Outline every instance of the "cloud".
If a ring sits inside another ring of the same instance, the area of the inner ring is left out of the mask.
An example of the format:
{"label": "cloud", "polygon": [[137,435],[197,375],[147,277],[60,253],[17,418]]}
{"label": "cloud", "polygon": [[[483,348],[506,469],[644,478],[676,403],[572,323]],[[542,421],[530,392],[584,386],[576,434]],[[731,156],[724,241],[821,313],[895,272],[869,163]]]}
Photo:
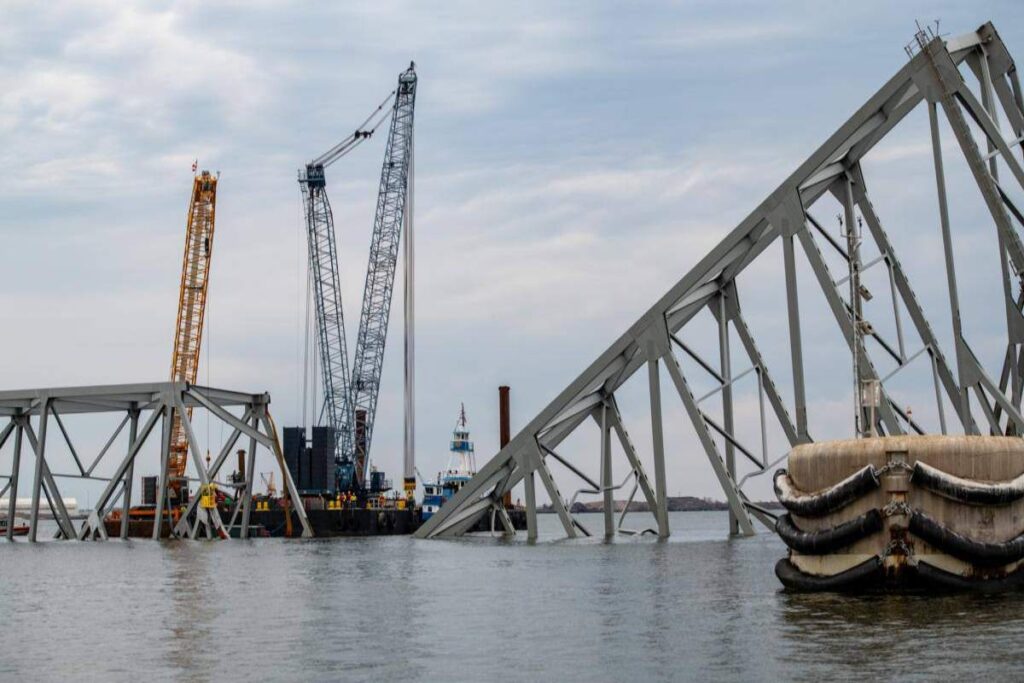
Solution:
{"label": "cloud", "polygon": [[[84,198],[95,192],[99,184],[119,182],[137,190],[154,188],[153,177],[183,163],[210,132],[203,122],[212,119],[229,126],[252,125],[271,93],[266,75],[273,72],[273,64],[257,66],[252,56],[223,47],[212,37],[188,30],[180,13],[120,3],[108,3],[103,7],[64,12],[46,5],[23,9],[23,23],[4,38],[10,49],[0,68],[0,85],[6,93],[0,104],[0,129],[10,140],[0,153],[0,162],[22,169],[4,191],[45,192],[59,184],[68,193]],[[53,31],[37,35],[36,23],[51,26]],[[184,146],[189,152],[167,152],[173,146]]]}
{"label": "cloud", "polygon": [[796,21],[754,21],[740,17],[732,21],[717,23],[703,22],[696,26],[669,26],[655,34],[649,41],[652,46],[670,48],[675,51],[686,51],[728,47],[796,37],[808,33],[808,28],[804,23]]}

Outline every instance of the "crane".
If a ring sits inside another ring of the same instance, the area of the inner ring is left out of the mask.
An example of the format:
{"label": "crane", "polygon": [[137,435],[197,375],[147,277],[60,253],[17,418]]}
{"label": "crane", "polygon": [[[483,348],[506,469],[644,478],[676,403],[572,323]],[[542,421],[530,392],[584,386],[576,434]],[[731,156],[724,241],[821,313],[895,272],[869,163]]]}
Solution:
{"label": "crane", "polygon": [[366,480],[369,469],[369,452],[380,386],[387,331],[402,228],[406,215],[406,203],[412,152],[414,110],[417,78],[412,64],[399,77],[381,175],[358,333],[352,384],[353,411],[357,417],[356,466],[362,481]]}
{"label": "crane", "polygon": [[[171,381],[195,383],[197,378],[207,297],[215,222],[215,211],[218,177],[205,170],[195,176],[188,213],[176,328],[171,367]],[[167,478],[169,490],[178,503],[184,502],[180,493],[182,479],[185,475],[189,445],[179,413],[175,412],[173,419]],[[188,410],[191,419],[191,406]]]}
{"label": "crane", "polygon": [[[375,416],[398,252],[405,213],[413,134],[413,117],[417,79],[413,63],[399,75],[397,87],[352,134],[306,165],[298,175],[304,206],[309,254],[310,283],[313,290],[323,394],[321,417],[335,434],[336,487],[340,490],[350,490],[364,486],[369,472],[368,450]],[[354,366],[350,373],[340,282],[340,272],[332,212],[326,189],[325,169],[370,138],[390,113],[391,122],[381,176],[361,312]]]}

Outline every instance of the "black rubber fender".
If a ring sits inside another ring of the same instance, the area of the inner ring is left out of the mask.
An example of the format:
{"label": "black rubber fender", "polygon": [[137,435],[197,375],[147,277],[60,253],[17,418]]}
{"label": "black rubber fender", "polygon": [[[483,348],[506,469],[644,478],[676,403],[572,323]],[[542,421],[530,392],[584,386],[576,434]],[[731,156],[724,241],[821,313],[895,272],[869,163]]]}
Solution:
{"label": "black rubber fender", "polygon": [[776,522],[775,530],[787,546],[803,554],[814,555],[822,555],[834,552],[881,530],[883,526],[882,514],[876,509],[872,509],[860,516],[831,528],[818,531],[802,531],[797,527],[788,513],[780,517]]}
{"label": "black rubber fender", "polygon": [[789,511],[800,516],[817,517],[835,512],[879,487],[880,483],[876,472],[873,466],[868,465],[827,489],[812,493],[805,493],[796,488],[785,469],[778,470],[772,478],[776,495],[781,504]]}
{"label": "black rubber fender", "polygon": [[917,573],[920,580],[932,587],[949,591],[967,591],[991,593],[1013,590],[1021,590],[1024,586],[1024,569],[1018,569],[1011,573],[1001,577],[981,578],[970,578],[951,573],[922,561],[917,562]]}
{"label": "black rubber fender", "polygon": [[879,556],[873,556],[864,562],[836,575],[828,576],[819,576],[804,573],[787,558],[781,559],[775,566],[776,576],[787,590],[803,592],[840,592],[857,590],[869,583],[881,582],[883,575],[883,565]]}
{"label": "black rubber fender", "polygon": [[946,527],[919,510],[914,510],[911,515],[909,525],[910,532],[941,551],[969,563],[984,566],[1002,565],[1024,559],[1024,533],[1004,542],[989,543],[972,539]]}
{"label": "black rubber fender", "polygon": [[989,505],[998,506],[1007,505],[1024,498],[1024,475],[1005,482],[982,482],[959,477],[942,471],[923,462],[916,461],[911,476],[912,483],[953,501],[974,505]]}

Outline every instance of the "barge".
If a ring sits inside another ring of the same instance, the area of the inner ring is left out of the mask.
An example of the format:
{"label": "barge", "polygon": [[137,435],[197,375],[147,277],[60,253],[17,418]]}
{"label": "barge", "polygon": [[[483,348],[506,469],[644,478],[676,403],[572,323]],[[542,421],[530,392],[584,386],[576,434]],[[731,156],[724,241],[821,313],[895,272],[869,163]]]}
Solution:
{"label": "barge", "polygon": [[[314,428],[312,442],[308,445],[302,428],[285,428],[285,459],[293,479],[300,482],[301,499],[314,535],[319,538],[411,534],[476,474],[473,444],[462,405],[450,444],[450,460],[435,482],[424,482],[425,494],[422,507],[416,507],[413,498],[388,495],[390,484],[381,472],[373,471],[371,488],[357,492],[326,493],[308,488],[328,481],[334,454],[334,443],[327,428]],[[254,497],[249,526],[249,537],[297,537],[300,524],[297,513],[287,509],[279,496],[271,474],[270,480],[264,479],[268,494]],[[128,514],[127,537],[153,538],[157,478],[146,476],[143,480],[143,505],[131,508]],[[211,495],[208,505],[217,510],[227,534],[237,538],[241,531],[240,515],[236,510],[236,500],[217,488]],[[164,513],[160,537],[169,539],[182,514],[180,506]],[[115,510],[104,520],[107,536],[120,536],[122,522],[120,510]],[[514,529],[526,529],[525,509],[509,506],[505,509]],[[470,531],[479,532],[500,532],[501,526],[488,516],[480,520]],[[237,472],[230,477],[240,487],[244,485],[244,479]],[[239,472],[244,466],[244,451],[239,456]]]}

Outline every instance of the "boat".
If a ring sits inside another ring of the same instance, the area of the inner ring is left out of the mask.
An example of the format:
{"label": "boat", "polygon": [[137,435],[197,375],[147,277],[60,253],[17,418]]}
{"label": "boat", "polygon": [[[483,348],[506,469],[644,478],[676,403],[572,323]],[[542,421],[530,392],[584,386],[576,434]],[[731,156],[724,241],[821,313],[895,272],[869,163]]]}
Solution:
{"label": "boat", "polygon": [[434,482],[425,482],[421,521],[425,521],[440,509],[441,505],[456,494],[476,473],[474,444],[470,437],[464,405],[461,403],[459,416],[455,426],[450,444],[450,453],[447,465]]}
{"label": "boat", "polygon": [[[13,536],[26,536],[29,532],[29,526],[25,524],[13,526],[12,533]],[[0,519],[0,536],[6,535],[8,526],[8,523],[6,519]]]}

